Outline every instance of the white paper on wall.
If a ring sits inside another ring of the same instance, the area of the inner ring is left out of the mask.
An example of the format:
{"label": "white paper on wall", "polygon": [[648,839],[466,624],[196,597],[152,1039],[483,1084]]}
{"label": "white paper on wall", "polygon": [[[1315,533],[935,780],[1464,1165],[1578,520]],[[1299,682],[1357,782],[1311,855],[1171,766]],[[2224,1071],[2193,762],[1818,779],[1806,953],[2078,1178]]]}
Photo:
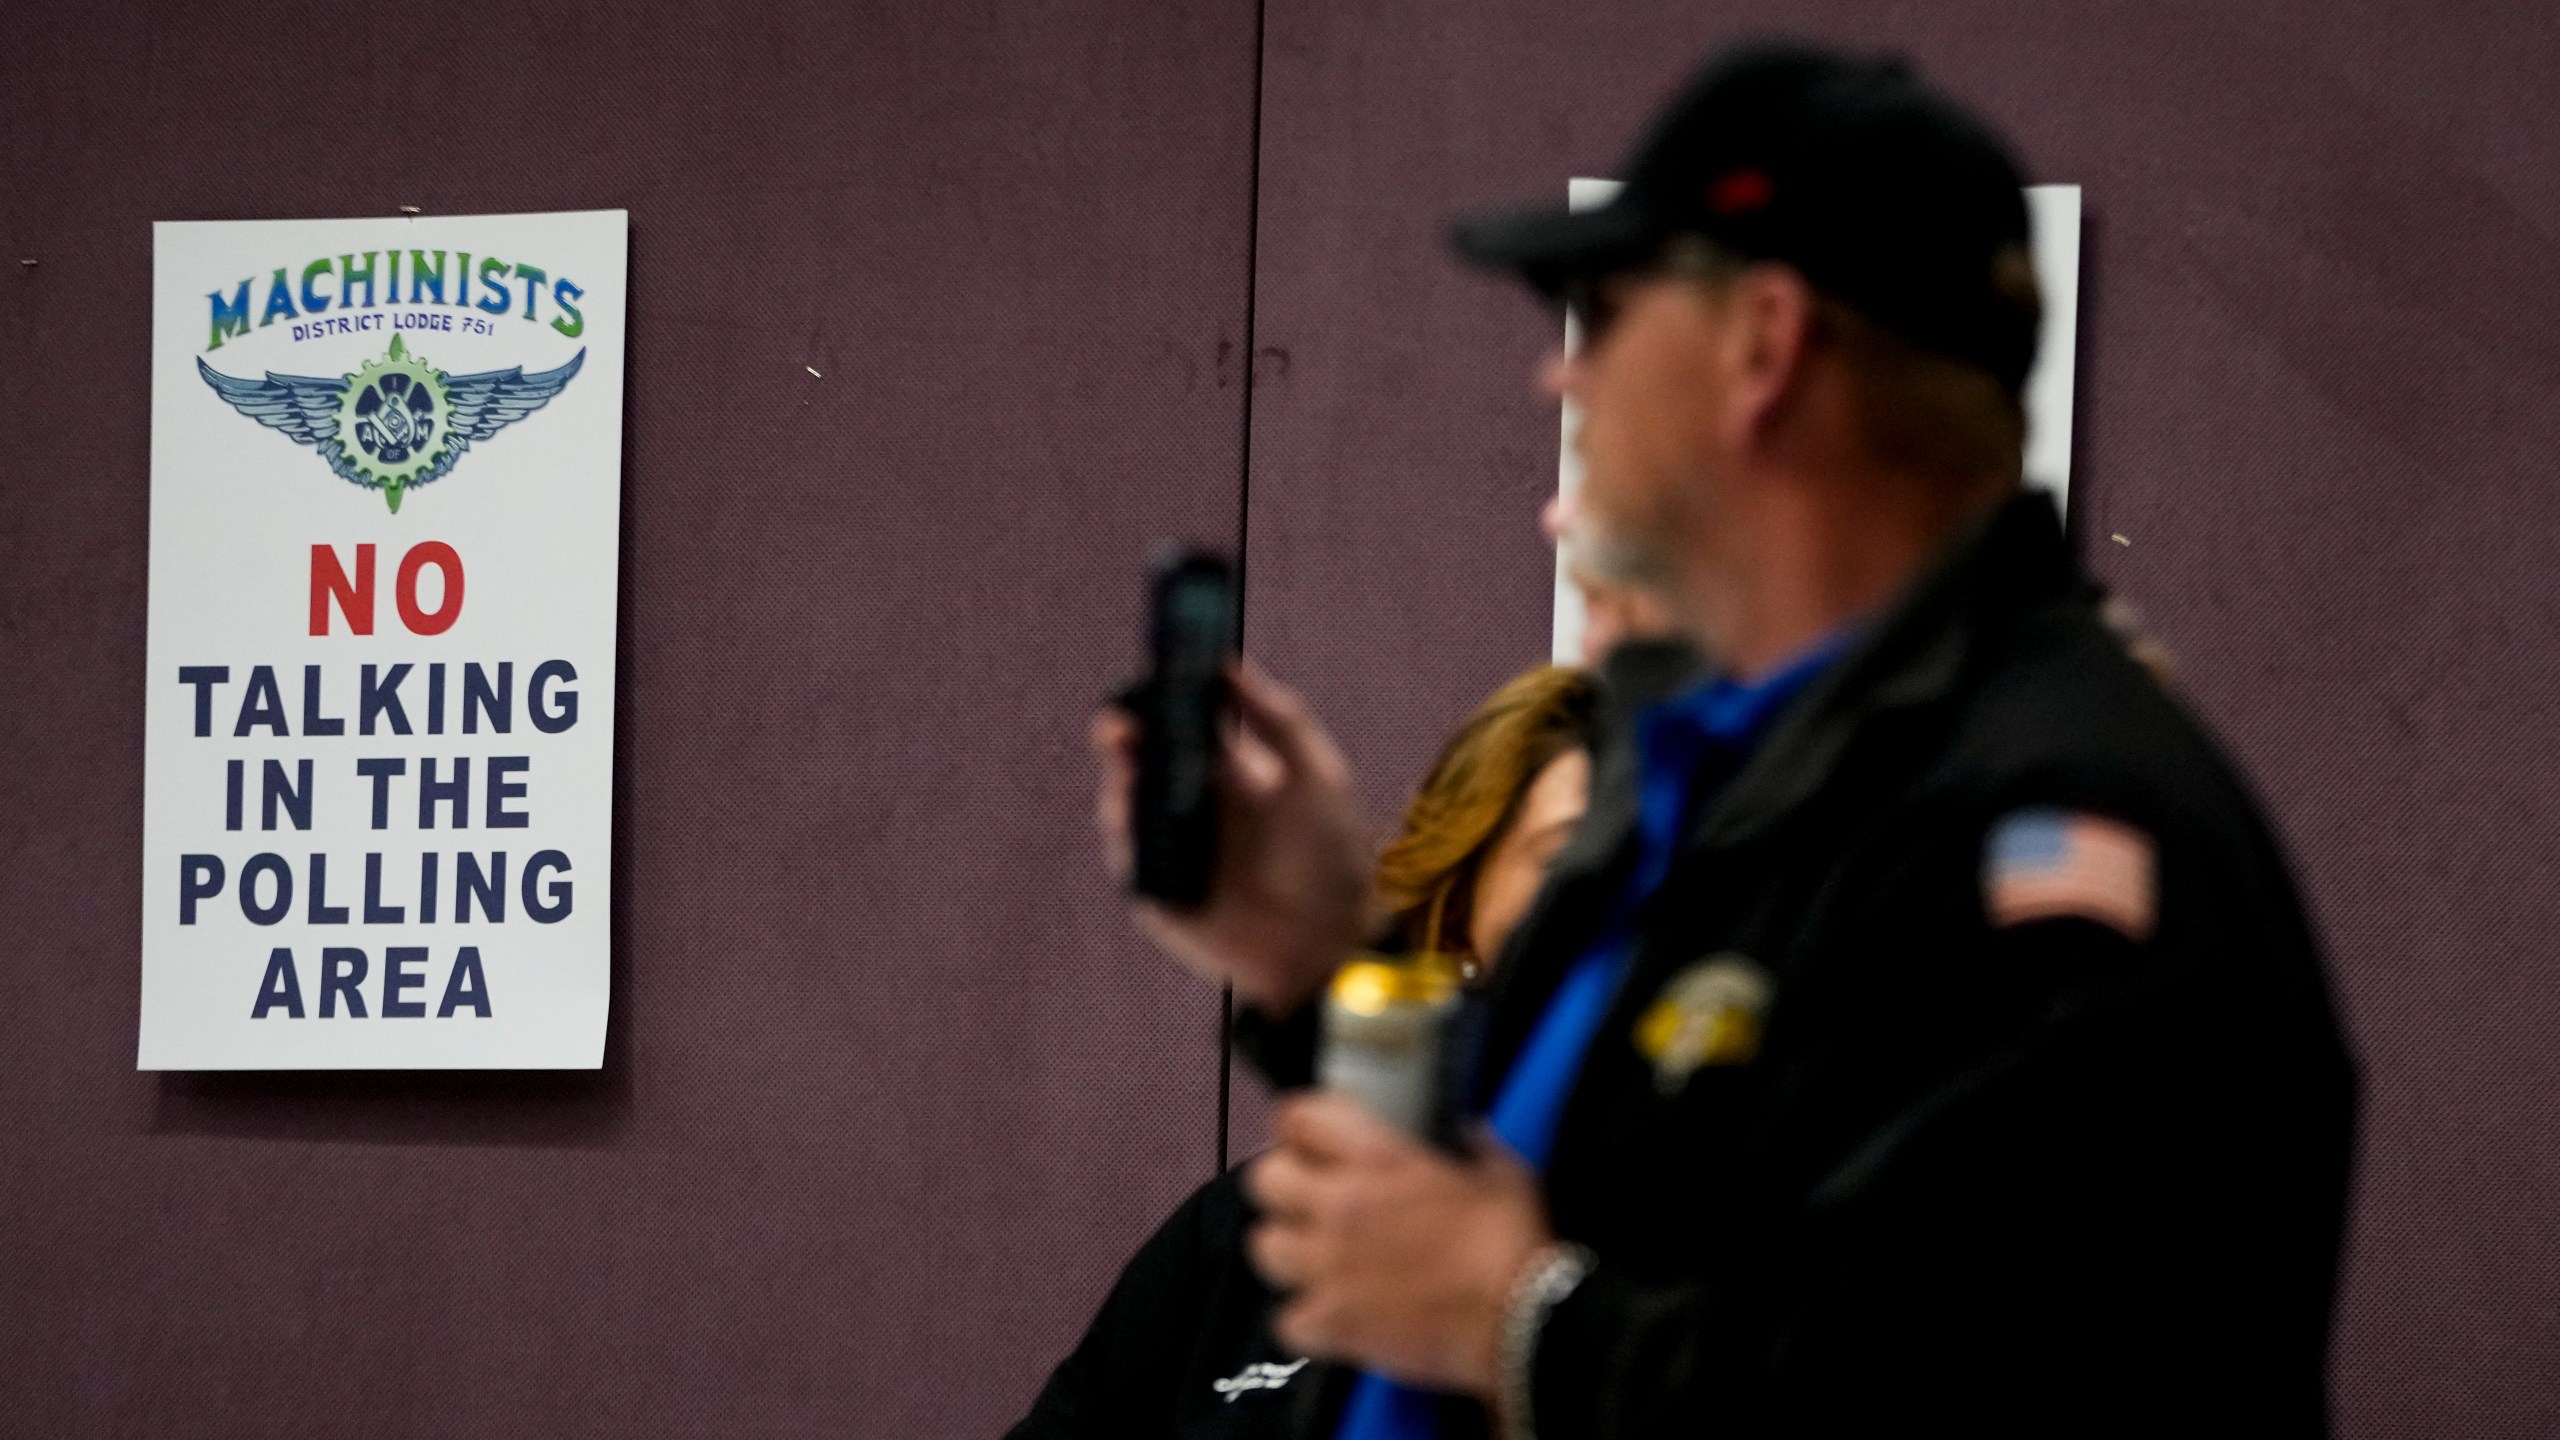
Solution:
{"label": "white paper on wall", "polygon": [[601,1064],[608,997],[612,759],[627,215],[607,211],[548,215],[165,223],[155,227],[151,531],[142,893],[141,1069],[590,1068]]}

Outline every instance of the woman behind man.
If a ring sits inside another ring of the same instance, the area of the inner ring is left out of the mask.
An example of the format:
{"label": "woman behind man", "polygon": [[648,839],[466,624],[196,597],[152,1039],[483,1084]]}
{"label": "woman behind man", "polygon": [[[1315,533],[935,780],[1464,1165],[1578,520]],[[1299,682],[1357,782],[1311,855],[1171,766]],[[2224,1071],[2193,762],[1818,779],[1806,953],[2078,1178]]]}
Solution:
{"label": "woman behind man", "polygon": [[[1244,1236],[1253,1218],[1232,1170],[1196,1190],[1129,1262],[1077,1347],[1059,1366],[1010,1440],[1147,1440],[1153,1437],[1260,1436],[1286,1433],[1291,1409],[1285,1393],[1303,1362],[1279,1349],[1266,1330],[1274,1295],[1245,1260]],[[1583,671],[1550,666],[1530,671],[1503,686],[1459,727],[1434,764],[1377,867],[1376,888],[1385,918],[1378,949],[1449,955],[1469,983],[1480,982],[1537,891],[1548,864],[1586,808],[1594,730],[1595,687]]]}

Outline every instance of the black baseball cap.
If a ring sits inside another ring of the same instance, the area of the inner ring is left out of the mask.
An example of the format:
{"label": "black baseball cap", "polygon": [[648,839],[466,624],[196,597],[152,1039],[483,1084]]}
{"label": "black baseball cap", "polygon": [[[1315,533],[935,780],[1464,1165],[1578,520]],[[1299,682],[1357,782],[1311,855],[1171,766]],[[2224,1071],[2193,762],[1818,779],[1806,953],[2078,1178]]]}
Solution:
{"label": "black baseball cap", "polygon": [[2017,394],[2034,359],[2039,317],[2022,172],[2001,140],[1980,120],[1923,82],[1899,59],[1854,57],[1799,43],[1755,41],[1714,56],[1667,109],[1623,167],[1624,186],[1610,203],[1581,213],[1554,207],[1467,219],[1454,228],[1454,245],[1468,260],[1515,272],[1540,292],[1559,298],[1574,284],[1653,263],[1675,237],[1694,234],[1743,259],[1790,264],[1812,284],[1920,347],[1980,366]]}

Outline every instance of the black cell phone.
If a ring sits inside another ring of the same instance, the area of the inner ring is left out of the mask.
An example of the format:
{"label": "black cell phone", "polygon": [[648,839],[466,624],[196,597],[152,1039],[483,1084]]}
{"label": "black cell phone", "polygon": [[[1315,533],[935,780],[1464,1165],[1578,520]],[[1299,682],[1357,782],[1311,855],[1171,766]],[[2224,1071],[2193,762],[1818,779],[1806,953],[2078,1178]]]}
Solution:
{"label": "black cell phone", "polygon": [[1159,562],[1151,578],[1149,629],[1151,672],[1131,698],[1140,727],[1138,766],[1132,812],[1133,890],[1162,903],[1181,908],[1196,906],[1207,896],[1216,860],[1218,817],[1215,778],[1228,702],[1227,666],[1236,649],[1234,571],[1223,558],[1201,551],[1180,551]]}

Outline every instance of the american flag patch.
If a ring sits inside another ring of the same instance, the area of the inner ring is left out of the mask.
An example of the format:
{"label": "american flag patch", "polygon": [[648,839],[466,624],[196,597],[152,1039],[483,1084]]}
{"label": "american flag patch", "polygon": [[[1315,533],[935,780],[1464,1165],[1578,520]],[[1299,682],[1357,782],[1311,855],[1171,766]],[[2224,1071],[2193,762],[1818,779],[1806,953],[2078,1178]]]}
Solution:
{"label": "american flag patch", "polygon": [[2104,924],[2137,941],[2147,938],[2154,926],[2156,903],[2155,852],[2150,836],[2119,821],[2051,808],[2015,811],[1993,826],[1986,849],[1983,876],[1986,915],[1995,928],[2052,918],[2078,917]]}

